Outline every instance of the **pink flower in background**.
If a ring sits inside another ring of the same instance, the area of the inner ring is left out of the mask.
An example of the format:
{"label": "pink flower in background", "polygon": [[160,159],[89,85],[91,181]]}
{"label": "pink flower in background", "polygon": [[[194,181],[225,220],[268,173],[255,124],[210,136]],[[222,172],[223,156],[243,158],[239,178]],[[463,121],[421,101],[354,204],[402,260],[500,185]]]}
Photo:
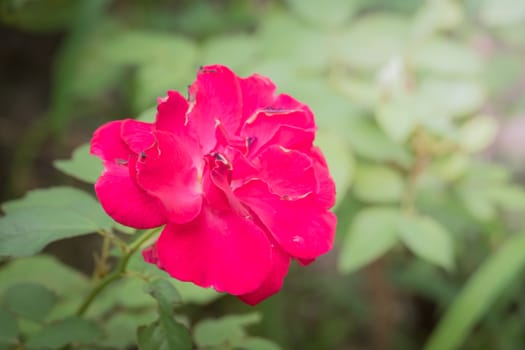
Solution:
{"label": "pink flower in background", "polygon": [[146,123],[129,119],[107,123],[96,131],[91,142],[91,153],[103,159],[105,169],[94,188],[105,211],[118,222],[136,228],[150,228],[166,225],[157,242],[143,253],[146,261],[156,264],[175,278],[236,295],[247,304],[257,304],[280,289],[292,258],[305,265],[331,249],[337,218],[328,210],[334,205],[335,187],[323,155],[313,144],[316,128],[313,114],[306,105],[285,94],[276,95],[274,83],[259,74],[240,79],[227,67],[216,65],[201,68],[194,83],[190,86],[188,101],[176,91],[168,91],[168,96],[159,100],[155,123]]}

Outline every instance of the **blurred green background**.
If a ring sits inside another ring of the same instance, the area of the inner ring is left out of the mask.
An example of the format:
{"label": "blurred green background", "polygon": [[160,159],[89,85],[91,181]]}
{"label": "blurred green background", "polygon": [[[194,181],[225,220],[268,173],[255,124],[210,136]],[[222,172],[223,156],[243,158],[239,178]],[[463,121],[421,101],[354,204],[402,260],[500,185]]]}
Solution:
{"label": "blurred green background", "polygon": [[[525,176],[525,0],[251,0],[126,0],[0,0],[0,202],[19,197],[30,189],[60,184],[73,185],[91,191],[90,185],[63,174],[52,166],[56,158],[68,158],[76,147],[88,142],[95,127],[108,120],[151,114],[157,98],[171,88],[185,92],[200,65],[218,63],[227,65],[242,76],[256,72],[270,77],[282,92],[290,93],[313,108],[319,127],[317,142],[327,156],[338,190],[338,234],[334,250],[307,268],[293,267],[281,293],[257,307],[263,318],[251,331],[289,349],[421,349],[432,335],[429,349],[446,349],[446,339],[457,339],[462,349],[525,349],[524,243],[525,193],[522,184]],[[52,244],[46,251],[87,274],[93,270],[92,250],[101,244],[97,236],[89,236]],[[183,308],[191,320],[252,310],[230,296]],[[120,334],[118,341],[106,343],[107,348],[133,347],[134,334]],[[62,162],[54,165],[75,176]]]}

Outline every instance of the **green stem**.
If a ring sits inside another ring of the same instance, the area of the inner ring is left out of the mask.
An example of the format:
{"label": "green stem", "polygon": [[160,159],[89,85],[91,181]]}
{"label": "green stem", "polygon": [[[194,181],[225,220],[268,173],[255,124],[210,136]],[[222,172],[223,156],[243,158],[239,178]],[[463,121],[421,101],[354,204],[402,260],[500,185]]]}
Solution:
{"label": "green stem", "polygon": [[76,313],[77,316],[83,316],[96,297],[109,285],[113,282],[121,278],[126,272],[127,266],[130,258],[144,243],[158,232],[161,228],[155,228],[147,231],[130,245],[128,247],[127,251],[124,253],[115,270],[97,283],[92,289],[78,309]]}
{"label": "green stem", "polygon": [[472,332],[475,327],[489,311],[494,302],[504,294],[505,290],[513,283],[518,283],[523,278],[519,276],[525,268],[525,232],[523,232],[512,236],[492,255],[487,259],[469,279],[441,319],[429,338],[424,348],[426,350],[450,350],[459,349],[465,340]]}

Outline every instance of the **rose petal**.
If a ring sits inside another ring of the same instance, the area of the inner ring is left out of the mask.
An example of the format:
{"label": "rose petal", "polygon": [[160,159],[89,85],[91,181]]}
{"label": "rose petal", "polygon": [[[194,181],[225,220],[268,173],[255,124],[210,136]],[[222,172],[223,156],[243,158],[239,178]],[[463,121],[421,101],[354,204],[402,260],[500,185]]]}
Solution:
{"label": "rose petal", "polygon": [[[241,131],[241,135],[247,138],[254,140],[255,144],[251,152],[254,153],[265,145],[271,140],[275,143],[284,141],[291,144],[300,144],[305,142],[302,138],[306,137],[313,140],[313,134],[316,129],[313,114],[308,107],[287,95],[280,94],[272,105],[259,110],[249,119],[245,123]],[[299,132],[296,136],[294,132],[297,129],[305,131],[303,133]],[[278,131],[284,127],[292,127],[293,129]],[[285,135],[275,135],[280,132],[287,132]]]}
{"label": "rose petal", "polygon": [[147,193],[159,199],[166,211],[167,218],[176,223],[185,223],[195,218],[201,210],[202,198],[202,191],[200,181],[198,181],[198,170],[192,160],[185,144],[176,138],[173,134],[160,131],[153,131],[157,141],[156,145],[143,153],[136,164],[137,182]]}
{"label": "rose petal", "polygon": [[275,99],[275,92],[276,88],[273,82],[269,79],[263,76],[255,74],[247,78],[239,79],[240,87],[242,95],[242,121],[244,122],[252,116],[257,109],[271,105]]}
{"label": "rose petal", "polygon": [[290,257],[275,246],[272,250],[272,267],[266,279],[259,288],[252,292],[238,296],[243,302],[251,305],[255,305],[272,295],[276,293],[281,289],[290,264]]}
{"label": "rose petal", "polygon": [[257,119],[260,119],[259,123],[271,119],[278,119],[281,121],[280,125],[290,125],[305,129],[315,128],[315,123],[313,113],[307,105],[286,94],[279,94],[272,103],[263,107],[258,110],[259,113],[255,114],[251,118],[246,121],[247,126],[253,126],[253,124],[257,125]]}
{"label": "rose petal", "polygon": [[215,136],[216,142],[215,151],[224,152],[224,149],[229,146],[238,148],[244,153],[246,153],[248,146],[246,139],[240,136],[232,134],[225,128],[223,124],[219,123],[216,126]]}
{"label": "rose petal", "polygon": [[167,222],[160,204],[156,198],[150,196],[136,185],[130,177],[127,166],[114,165],[106,169],[95,185],[95,190],[98,198],[106,213],[116,221],[124,225],[141,229],[159,227]]}
{"label": "rose petal", "polygon": [[189,223],[182,225],[168,224],[163,231],[156,244],[157,255],[160,266],[172,276],[183,281],[190,281],[202,287],[213,287],[218,291],[238,295],[249,293],[260,287],[267,277],[272,264],[270,243],[264,232],[251,220],[239,217],[230,212],[215,212],[205,208],[199,217]]}
{"label": "rose petal", "polygon": [[206,183],[205,191],[208,202],[215,209],[223,209],[230,210],[237,215],[244,217],[250,217],[251,215],[247,209],[234,194],[230,183],[231,177],[231,165],[223,162],[223,156],[219,155],[218,160],[210,156],[209,161],[210,170],[206,174],[204,179],[205,181],[208,177],[210,181]]}
{"label": "rose petal", "polygon": [[250,178],[257,176],[258,172],[254,164],[247,159],[238,149],[231,147],[226,147],[224,151],[224,155],[229,159],[232,165],[232,187],[236,187],[233,182]]}
{"label": "rose petal", "polygon": [[122,139],[134,153],[139,154],[143,151],[147,150],[153,146],[155,142],[155,138],[152,133],[153,129],[153,124],[149,123],[142,122],[131,119],[127,119],[122,122],[121,129],[121,137]]}
{"label": "rose petal", "polygon": [[191,126],[186,114],[188,109],[188,103],[184,97],[179,93],[175,91],[168,91],[168,96],[160,100],[156,117],[156,121],[154,126],[156,130],[165,131],[173,134],[183,143],[187,146],[186,148],[195,164],[200,168],[203,164],[202,153],[197,135]]}
{"label": "rose petal", "polygon": [[105,164],[112,165],[116,164],[117,160],[127,161],[128,158],[131,153],[128,147],[122,140],[120,136],[121,126],[123,121],[113,121],[100,126],[94,133],[91,142],[90,153],[97,156],[103,160]]}
{"label": "rose petal", "polygon": [[272,193],[289,200],[301,198],[311,193],[315,193],[317,189],[317,183],[311,159],[301,152],[286,149],[281,146],[271,146],[262,151],[257,160],[260,166],[259,176],[268,186]]}
{"label": "rose petal", "polygon": [[295,258],[312,259],[327,252],[331,249],[335,233],[336,219],[334,214],[326,210],[317,203],[313,194],[301,199],[292,201],[284,200],[270,192],[267,185],[259,180],[253,180],[235,190],[235,195],[255,213],[272,234],[283,250]]}
{"label": "rose petal", "polygon": [[198,136],[202,146],[204,155],[214,148],[216,143],[215,134],[216,125],[221,124],[229,134],[235,135],[241,123],[242,113],[242,105],[241,92],[237,76],[228,67],[217,65],[203,67],[199,70],[196,81],[191,85],[189,90],[190,96],[190,109],[188,113],[188,117]]}
{"label": "rose petal", "polygon": [[158,130],[168,131],[177,134],[181,133],[185,131],[186,117],[186,113],[188,109],[188,103],[184,97],[177,91],[168,91],[166,97],[161,99],[157,107],[157,111],[155,124],[155,128]]}
{"label": "rose petal", "polygon": [[145,261],[152,264],[156,265],[160,268],[161,268],[160,263],[158,257],[157,250],[155,244],[151,246],[146,248],[142,251],[142,255]]}
{"label": "rose petal", "polygon": [[296,259],[298,263],[302,266],[307,266],[315,261],[317,259]]}
{"label": "rose petal", "polygon": [[[308,129],[303,129],[287,125],[282,125],[277,129],[275,133],[272,137],[268,139],[264,145],[258,144],[257,145],[261,150],[265,148],[265,146],[276,145],[282,146],[288,149],[296,150],[307,153],[311,149],[315,136],[315,129],[312,128]],[[257,149],[252,150],[252,155],[255,155],[257,153]]]}
{"label": "rose petal", "polygon": [[325,208],[328,209],[335,205],[336,197],[336,187],[334,181],[329,172],[326,161],[324,157],[319,148],[313,147],[310,154],[314,160],[314,167],[315,175],[317,179],[318,186],[317,195],[317,202]]}

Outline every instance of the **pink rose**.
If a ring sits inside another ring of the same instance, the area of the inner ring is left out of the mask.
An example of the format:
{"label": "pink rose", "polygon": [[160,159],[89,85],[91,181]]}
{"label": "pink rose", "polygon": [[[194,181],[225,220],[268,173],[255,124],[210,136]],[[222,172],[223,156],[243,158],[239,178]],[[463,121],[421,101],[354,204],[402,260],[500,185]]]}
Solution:
{"label": "pink rose", "polygon": [[332,248],[337,218],[329,209],[334,205],[335,187],[323,155],[313,144],[316,128],[313,114],[306,105],[285,94],[275,95],[275,86],[269,79],[256,74],[246,78],[239,78],[227,67],[215,65],[201,68],[194,83],[190,87],[187,101],[179,92],[169,91],[167,97],[160,99],[155,123],[146,123],[130,119],[108,122],[95,132],[91,142],[91,153],[103,159],[105,169],[94,188],[105,211],[118,222],[136,228],[151,228],[166,225],[157,242],[143,253],[145,260],[155,264],[175,278],[235,295],[252,306],[280,290],[292,258],[305,265]]}

